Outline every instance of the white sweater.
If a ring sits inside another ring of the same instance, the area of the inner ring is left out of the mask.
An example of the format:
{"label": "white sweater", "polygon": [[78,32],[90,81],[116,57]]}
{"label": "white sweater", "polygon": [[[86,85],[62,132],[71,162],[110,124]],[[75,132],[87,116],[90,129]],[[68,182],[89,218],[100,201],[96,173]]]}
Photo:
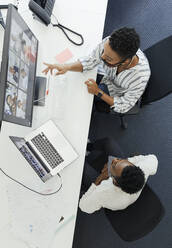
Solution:
{"label": "white sweater", "polygon": [[[108,178],[107,180],[103,180],[100,185],[96,186],[93,182],[92,184],[88,190],[82,197],[79,202],[79,206],[81,210],[88,213],[92,213],[98,210],[103,207],[106,208],[113,210],[119,210],[124,209],[137,200],[142,190],[136,193],[132,194],[127,193],[123,191],[118,187],[113,184],[112,179],[113,178]],[[155,155],[140,155],[134,157],[128,158],[129,161],[135,165],[141,168],[145,175],[145,183],[147,180],[149,175],[153,175],[157,172],[158,161]]]}

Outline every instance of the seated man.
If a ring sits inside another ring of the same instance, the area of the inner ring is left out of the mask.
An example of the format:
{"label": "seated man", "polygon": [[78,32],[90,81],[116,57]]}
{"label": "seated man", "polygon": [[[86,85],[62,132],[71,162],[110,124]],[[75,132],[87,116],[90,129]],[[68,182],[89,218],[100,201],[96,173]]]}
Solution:
{"label": "seated man", "polygon": [[102,208],[107,208],[113,210],[119,210],[124,209],[137,200],[147,180],[149,175],[154,175],[157,170],[158,161],[155,155],[142,155],[131,157],[127,159],[121,158],[123,155],[118,145],[113,141],[106,138],[89,145],[92,147],[88,149],[92,151],[90,153],[86,158],[82,183],[82,187],[88,187],[92,180],[92,183],[88,190],[82,196],[80,200],[79,205],[80,209],[85,212],[90,214]]}
{"label": "seated man", "polygon": [[79,59],[77,62],[69,64],[58,65],[54,64],[44,64],[48,67],[43,71],[46,75],[50,70],[51,74],[54,69],[58,71],[56,75],[64,74],[68,71],[74,71],[81,72],[90,70],[97,66],[98,66],[98,73],[103,75],[102,79],[99,86],[97,84],[94,79],[88,79],[85,83],[87,86],[89,93],[93,94],[102,100],[108,107],[110,112],[110,107],[116,112],[120,113],[124,113],[130,110],[136,103],[144,92],[146,86],[150,76],[150,70],[148,61],[143,52],[139,49],[140,43],[139,36],[134,29],[125,27],[120,29],[113,32],[110,36],[105,38],[92,52],[90,55]]}

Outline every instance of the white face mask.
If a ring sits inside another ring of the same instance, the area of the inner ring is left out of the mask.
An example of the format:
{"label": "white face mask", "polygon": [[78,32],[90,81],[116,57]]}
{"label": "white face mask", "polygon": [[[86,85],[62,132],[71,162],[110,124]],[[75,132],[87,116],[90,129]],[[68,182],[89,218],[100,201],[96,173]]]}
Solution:
{"label": "white face mask", "polygon": [[112,156],[109,156],[108,159],[108,174],[110,178],[111,176],[110,167],[112,163],[112,160],[116,157]]}

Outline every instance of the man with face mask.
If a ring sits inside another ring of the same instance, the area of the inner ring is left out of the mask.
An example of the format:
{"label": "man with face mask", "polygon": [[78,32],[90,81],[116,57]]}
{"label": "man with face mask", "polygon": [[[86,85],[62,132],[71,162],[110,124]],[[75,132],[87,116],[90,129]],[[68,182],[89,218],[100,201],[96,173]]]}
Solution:
{"label": "man with face mask", "polygon": [[[64,74],[68,71],[84,72],[92,69],[97,66],[100,84],[98,85],[94,79],[88,79],[85,83],[88,89],[88,92],[96,96],[95,98],[96,102],[102,104],[96,104],[97,106],[102,106],[103,101],[103,105],[102,109],[105,109],[105,112],[109,112],[110,108],[119,113],[124,113],[130,110],[134,106],[141,96],[145,89],[150,76],[150,69],[148,61],[144,54],[140,49],[140,40],[139,36],[133,28],[125,27],[115,31],[109,36],[103,39],[103,41],[94,49],[90,55],[79,59],[78,61],[74,63],[61,65],[55,64],[53,65],[45,63],[47,67],[43,72],[46,74],[50,71],[52,73],[54,69],[57,70],[56,75]],[[101,111],[101,107],[97,109]]]}

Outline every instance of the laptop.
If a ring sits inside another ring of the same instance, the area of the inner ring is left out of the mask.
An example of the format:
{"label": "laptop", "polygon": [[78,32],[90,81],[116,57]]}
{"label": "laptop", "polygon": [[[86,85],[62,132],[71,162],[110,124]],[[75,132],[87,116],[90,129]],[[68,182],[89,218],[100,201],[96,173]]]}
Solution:
{"label": "laptop", "polygon": [[30,134],[23,138],[18,137],[10,136],[10,138],[16,146],[21,153],[29,163],[34,170],[44,183],[46,181],[50,178],[55,175],[79,157],[77,153],[72,146],[64,136],[57,126],[56,126],[52,120],[49,120],[39,128],[31,132]]}

